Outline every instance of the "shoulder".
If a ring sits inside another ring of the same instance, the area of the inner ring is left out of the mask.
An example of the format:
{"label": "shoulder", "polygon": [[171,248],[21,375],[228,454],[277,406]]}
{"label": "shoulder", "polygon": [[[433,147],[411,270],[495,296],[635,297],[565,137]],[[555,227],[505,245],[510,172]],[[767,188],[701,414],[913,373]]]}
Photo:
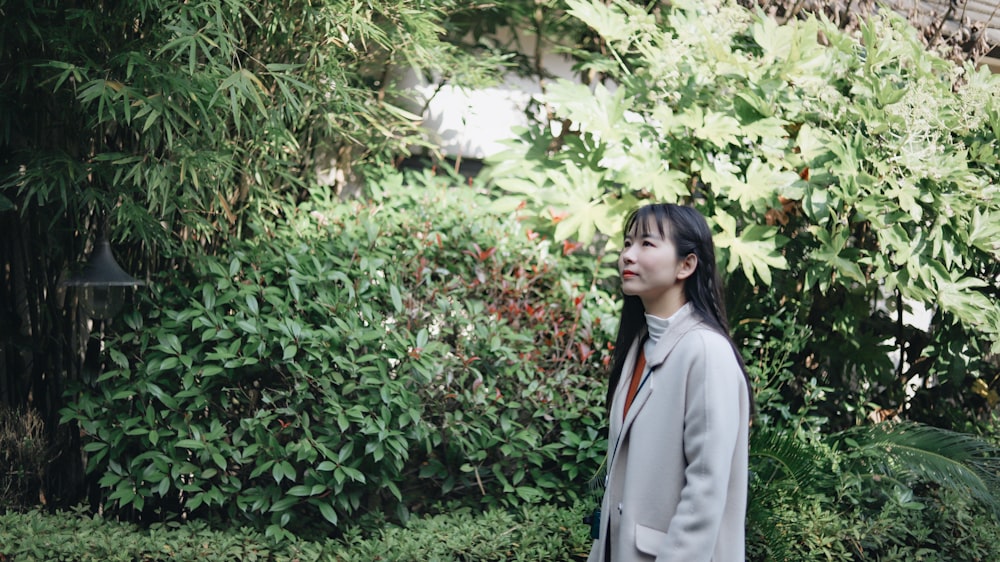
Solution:
{"label": "shoulder", "polygon": [[729,339],[723,334],[706,323],[700,322],[690,329],[684,336],[685,339],[697,340],[706,345],[713,345],[724,344],[728,347],[730,347]]}
{"label": "shoulder", "polygon": [[693,360],[700,360],[710,364],[721,366],[731,366],[739,370],[739,362],[736,357],[736,350],[728,337],[704,323],[700,323],[689,330],[680,340],[679,347]]}
{"label": "shoulder", "polygon": [[728,347],[729,343],[728,338],[705,322],[700,320],[696,320],[689,325],[684,327],[683,334],[679,337],[679,342],[685,345],[716,345],[724,342]]}

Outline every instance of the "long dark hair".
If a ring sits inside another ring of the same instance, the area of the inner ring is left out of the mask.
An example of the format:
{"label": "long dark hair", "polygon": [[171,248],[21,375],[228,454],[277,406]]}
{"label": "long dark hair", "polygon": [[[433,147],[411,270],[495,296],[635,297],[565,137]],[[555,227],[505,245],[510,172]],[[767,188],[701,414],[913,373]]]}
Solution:
{"label": "long dark hair", "polygon": [[[627,216],[624,225],[624,234],[640,237],[649,233],[655,227],[662,238],[669,238],[676,247],[679,259],[694,254],[697,258],[697,266],[693,274],[684,281],[685,297],[703,321],[726,338],[729,342],[738,361],[749,391],[751,386],[744,362],[731,336],[725,304],[723,284],[716,263],[714,245],[711,232],[705,219],[698,211],[691,207],[672,204],[651,204],[636,209]],[[645,310],[639,297],[625,294],[624,298],[610,375],[606,406],[610,407],[631,344],[646,326]]]}

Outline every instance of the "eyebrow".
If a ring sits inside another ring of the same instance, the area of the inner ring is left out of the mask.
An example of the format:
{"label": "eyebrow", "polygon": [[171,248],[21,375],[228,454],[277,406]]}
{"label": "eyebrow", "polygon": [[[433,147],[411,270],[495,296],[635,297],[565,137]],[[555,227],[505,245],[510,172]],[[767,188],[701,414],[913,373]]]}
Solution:
{"label": "eyebrow", "polygon": [[648,239],[661,240],[664,238],[657,233],[651,232],[645,232],[645,233],[634,235],[630,234],[626,234],[624,238],[627,239]]}

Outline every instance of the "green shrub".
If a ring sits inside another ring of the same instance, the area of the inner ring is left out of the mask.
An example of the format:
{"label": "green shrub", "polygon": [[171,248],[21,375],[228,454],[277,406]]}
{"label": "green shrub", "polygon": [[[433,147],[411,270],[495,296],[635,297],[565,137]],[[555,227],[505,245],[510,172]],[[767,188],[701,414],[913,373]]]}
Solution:
{"label": "green shrub", "polygon": [[432,517],[414,518],[404,527],[389,525],[367,536],[355,527],[342,540],[324,539],[313,541],[294,539],[277,542],[250,528],[212,529],[203,522],[156,524],[147,529],[134,525],[86,515],[83,511],[48,514],[38,511],[0,515],[0,560],[7,562],[159,562],[212,561],[309,562],[371,562],[375,560],[404,562],[449,561],[478,562],[509,560],[538,561],[584,560],[591,546],[586,527],[581,522],[586,505],[577,504],[564,508],[545,505],[527,506],[512,512],[496,509],[479,512],[469,509]]}
{"label": "green shrub", "polygon": [[95,381],[73,389],[72,403],[62,413],[85,431],[89,471],[99,476],[107,507],[155,521],[174,513],[227,516],[246,523],[269,523],[270,534],[324,520],[337,525],[345,516],[384,511],[402,519],[443,499],[486,505],[572,500],[596,471],[604,450],[602,397],[611,323],[600,314],[612,301],[592,288],[591,270],[564,256],[563,247],[531,236],[514,220],[476,210],[486,206],[469,188],[415,187],[367,202],[315,204],[288,211],[289,220],[261,226],[252,241],[232,244],[230,255],[191,263],[191,272],[165,273],[148,296],[143,311],[126,317],[128,327],[108,344],[109,366]]}
{"label": "green shrub", "polygon": [[848,497],[800,496],[793,502],[789,496],[761,525],[769,527],[769,535],[754,534],[748,535],[748,560],[764,562],[778,561],[801,562],[873,560],[901,562],[905,561],[946,562],[962,561],[982,562],[1000,559],[1000,529],[995,518],[982,507],[963,496],[940,490],[930,490],[922,499],[903,493],[881,498],[877,506],[856,506]]}
{"label": "green shrub", "polygon": [[276,562],[318,560],[319,545],[298,541],[286,541],[280,545],[252,529],[234,527],[225,531],[213,530],[203,522],[156,524],[145,530],[135,525],[89,515],[82,510],[52,514],[34,510],[29,512],[0,514],[0,560],[7,562],[136,562],[171,561],[242,562],[263,561]]}
{"label": "green shrub", "polygon": [[751,438],[751,477],[748,513],[748,558],[753,561],[870,560],[995,560],[1000,554],[1000,510],[999,451],[990,442],[968,435],[910,423],[887,423],[861,428],[821,438],[817,433],[802,435],[770,427],[756,427]]}
{"label": "green shrub", "polygon": [[585,560],[590,551],[589,527],[582,523],[582,519],[592,506],[578,502],[571,508],[562,508],[546,505],[535,505],[512,512],[494,509],[479,513],[466,509],[442,515],[411,520],[406,527],[389,526],[367,537],[359,531],[351,532],[329,552],[338,560],[362,562],[381,560],[388,562],[410,562],[458,560],[465,561],[556,561]]}
{"label": "green shrub", "polygon": [[[153,524],[148,528],[87,515],[84,511],[49,514],[38,511],[0,515],[0,560],[7,562],[257,561],[266,562],[370,562],[374,560],[401,562],[479,562],[508,560],[568,562],[585,560],[591,544],[582,516],[592,507],[586,501],[563,507],[535,504],[512,510],[463,508],[438,515],[411,518],[405,526],[387,525],[375,530],[351,527],[341,539],[324,538],[311,541],[295,538],[278,542],[251,528],[234,526],[220,531],[200,521]],[[787,496],[766,523],[774,531],[769,539],[752,532],[748,534],[748,561],[757,562],[863,561],[987,562],[1000,558],[1000,529],[990,515],[960,495],[931,490],[919,504],[906,497],[893,498],[876,509],[851,508],[844,498],[816,496],[793,501]]]}
{"label": "green shrub", "polygon": [[[526,129],[508,151],[494,156],[488,171],[506,209],[519,205],[535,228],[586,241],[599,233],[618,243],[623,213],[645,201],[693,203],[706,215],[715,235],[736,341],[751,344],[748,338],[780,339],[787,331],[769,320],[780,315],[812,330],[805,347],[789,356],[789,369],[800,382],[814,379],[827,391],[818,409],[834,431],[865,422],[869,415],[904,413],[909,419],[959,429],[975,414],[984,419],[997,404],[995,355],[1000,349],[1000,196],[996,139],[1000,130],[1000,77],[968,64],[963,69],[927,50],[914,29],[889,9],[876,13],[853,36],[818,16],[783,24],[731,2],[672,1],[652,10],[628,0],[567,0],[569,17],[588,24],[594,35],[575,56],[593,83],[553,80],[539,99],[551,120]],[[782,388],[783,401],[793,406],[814,388]]]}

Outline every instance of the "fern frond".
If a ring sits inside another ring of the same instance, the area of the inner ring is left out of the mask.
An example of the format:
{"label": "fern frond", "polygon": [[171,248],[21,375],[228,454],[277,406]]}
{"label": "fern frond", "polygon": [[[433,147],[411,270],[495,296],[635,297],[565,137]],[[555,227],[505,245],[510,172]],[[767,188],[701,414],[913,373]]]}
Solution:
{"label": "fern frond", "polygon": [[814,490],[830,476],[829,466],[835,462],[831,451],[821,449],[796,436],[794,432],[768,428],[756,428],[750,436],[750,457],[751,469],[760,480],[762,485],[768,488],[778,487],[795,490],[805,493]]}
{"label": "fern frond", "polygon": [[822,496],[826,488],[832,485],[829,481],[837,452],[810,442],[791,431],[766,427],[755,427],[750,437],[750,468],[751,472],[749,501],[747,511],[748,535],[764,548],[767,560],[789,560],[792,554],[792,546],[795,542],[795,526],[791,521],[786,524],[776,524],[781,518],[785,506],[801,504],[818,493]]}
{"label": "fern frond", "polygon": [[844,434],[871,465],[890,477],[931,482],[973,497],[1000,515],[1000,448],[975,436],[911,422],[885,422],[880,424],[850,430]]}

